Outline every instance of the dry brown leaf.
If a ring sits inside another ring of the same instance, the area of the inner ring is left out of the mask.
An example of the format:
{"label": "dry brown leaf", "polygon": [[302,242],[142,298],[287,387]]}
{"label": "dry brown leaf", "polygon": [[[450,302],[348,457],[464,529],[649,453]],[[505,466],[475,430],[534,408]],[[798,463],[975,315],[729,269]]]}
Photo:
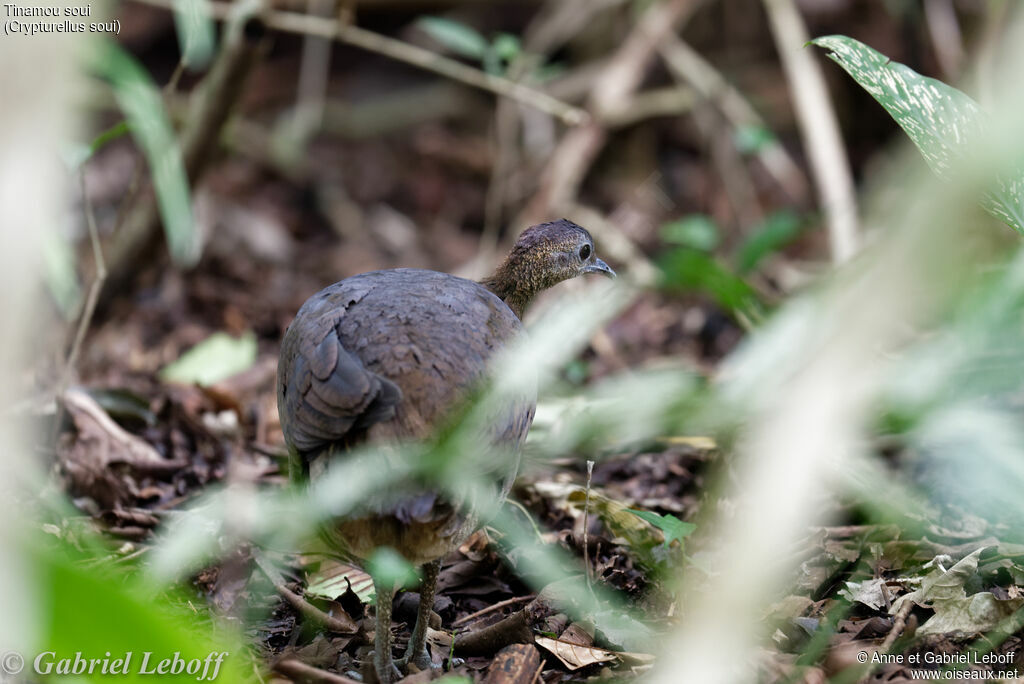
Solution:
{"label": "dry brown leaf", "polygon": [[618,660],[618,655],[613,652],[594,647],[587,647],[541,636],[537,636],[534,643],[551,653],[570,670],[575,670],[590,665]]}
{"label": "dry brown leaf", "polygon": [[307,586],[305,592],[307,596],[333,600],[346,593],[351,583],[351,589],[364,603],[368,602],[374,590],[372,577],[359,567],[332,559],[325,559],[320,565],[318,570],[309,574],[307,578]]}
{"label": "dry brown leaf", "polygon": [[73,388],[66,391],[64,395],[64,405],[73,419],[79,434],[79,440],[90,442],[88,454],[95,465],[106,466],[113,462],[122,462],[132,464],[158,464],[165,461],[153,446],[141,438],[129,433],[119,426],[94,399],[82,390]]}

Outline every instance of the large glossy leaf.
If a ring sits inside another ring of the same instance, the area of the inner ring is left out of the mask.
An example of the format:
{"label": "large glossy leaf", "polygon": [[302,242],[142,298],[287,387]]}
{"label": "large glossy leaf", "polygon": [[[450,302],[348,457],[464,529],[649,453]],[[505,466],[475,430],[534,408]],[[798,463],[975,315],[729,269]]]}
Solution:
{"label": "large glossy leaf", "polygon": [[198,260],[198,250],[187,179],[179,146],[170,124],[159,92],[146,72],[135,59],[114,42],[106,40],[99,42],[93,69],[111,83],[118,104],[124,113],[131,133],[146,159],[151,172],[159,210],[172,258],[180,265],[192,265]]}
{"label": "large glossy leaf", "polygon": [[[892,61],[882,54],[852,38],[835,35],[815,39],[811,42],[830,51],[829,56],[846,71],[889,112],[916,145],[933,171],[942,178],[951,178],[954,170],[976,145],[982,142],[988,121],[987,113],[966,94],[938,80],[920,75],[905,65]],[[1024,233],[1024,169],[1015,169],[1012,173],[996,179],[995,186],[981,197],[981,206],[1019,232]]]}

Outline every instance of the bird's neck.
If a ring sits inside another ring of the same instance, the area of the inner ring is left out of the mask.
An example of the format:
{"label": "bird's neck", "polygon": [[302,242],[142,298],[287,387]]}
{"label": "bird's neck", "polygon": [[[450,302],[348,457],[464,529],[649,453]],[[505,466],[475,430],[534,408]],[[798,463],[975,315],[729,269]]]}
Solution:
{"label": "bird's neck", "polygon": [[538,278],[521,264],[507,259],[491,276],[480,281],[480,283],[505,302],[517,317],[522,319],[526,309],[539,291],[543,288]]}

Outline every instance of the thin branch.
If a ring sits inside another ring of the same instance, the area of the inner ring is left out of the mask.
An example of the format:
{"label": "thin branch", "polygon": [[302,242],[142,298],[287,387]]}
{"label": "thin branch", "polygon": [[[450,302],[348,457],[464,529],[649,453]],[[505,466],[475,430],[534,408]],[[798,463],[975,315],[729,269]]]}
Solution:
{"label": "thin branch", "polygon": [[592,570],[589,557],[589,536],[588,532],[589,524],[589,511],[592,475],[595,462],[592,460],[586,460],[587,473],[583,527],[583,545],[585,570],[588,590],[592,590]]}
{"label": "thin branch", "polygon": [[[301,62],[297,90],[297,99],[291,119],[291,125],[295,127],[295,132],[304,145],[314,131],[321,127],[326,105],[326,97],[332,44],[327,38],[319,36],[307,35],[303,39]],[[308,15],[324,18],[331,14],[333,3],[329,0],[308,0]]]}
{"label": "thin branch", "polygon": [[313,667],[293,658],[289,658],[273,664],[272,669],[294,681],[312,684],[361,684],[357,680]]}
{"label": "thin branch", "polygon": [[511,605],[526,601],[530,601],[537,597],[534,593],[529,595],[522,596],[504,600],[490,605],[480,610],[465,616],[456,620],[452,623],[452,627],[457,627],[471,622],[485,615]]}
{"label": "thin branch", "polygon": [[845,262],[856,252],[858,240],[858,220],[854,186],[836,115],[831,103],[820,66],[814,59],[813,53],[803,47],[809,39],[807,29],[794,0],[763,0],[771,25],[774,38],[789,85],[804,144],[813,169],[821,206],[824,213],[829,234],[832,259],[837,263]]}
{"label": "thin branch", "polygon": [[571,130],[565,134],[553,153],[541,179],[540,188],[516,222],[526,226],[553,213],[562,212],[574,203],[580,186],[590,167],[603,147],[607,137],[607,130],[602,122],[604,116],[624,110],[640,85],[647,68],[659,43],[669,38],[700,4],[703,0],[668,0],[649,6],[638,19],[625,40],[594,81],[587,108],[594,113],[595,121]]}
{"label": "thin branch", "polygon": [[[695,50],[676,36],[672,36],[659,45],[659,51],[666,65],[676,78],[687,83],[705,98],[714,102],[733,127],[766,127],[765,121],[739,90],[732,86],[718,70]],[[808,188],[804,173],[778,140],[774,140],[759,149],[756,154],[762,165],[790,198],[797,199],[804,197]]]}
{"label": "thin branch", "polygon": [[89,237],[93,252],[95,273],[90,287],[71,351],[68,358],[65,370],[65,383],[62,388],[61,397],[66,386],[70,373],[77,361],[84,338],[94,313],[100,290],[107,277],[107,269],[103,254],[93,207],[87,193],[85,178],[83,169],[79,174],[80,185]]}
{"label": "thin branch", "polygon": [[[274,29],[297,34],[326,37],[415,66],[493,93],[514,99],[556,116],[564,123],[571,126],[585,123],[590,118],[586,111],[563,102],[531,87],[485,72],[411,44],[351,25],[347,25],[336,19],[330,19],[291,12],[272,11],[263,16],[267,26]],[[214,19],[224,20],[233,15],[233,5],[222,2],[211,2],[206,6]],[[143,4],[169,9],[173,6],[172,0],[134,0]]]}
{"label": "thin branch", "polygon": [[324,612],[299,595],[287,588],[281,575],[263,558],[257,555],[255,558],[257,565],[266,577],[270,580],[278,594],[301,615],[305,618],[320,624],[332,631],[343,634],[355,634],[358,630],[357,625],[346,615],[348,622]]}
{"label": "thin branch", "polygon": [[62,421],[64,408],[63,399],[68,388],[83,344],[85,335],[91,323],[102,287],[107,277],[106,264],[103,255],[94,210],[88,196],[83,165],[78,174],[83,206],[90,241],[93,249],[94,263],[94,274],[78,324],[74,340],[66,361],[57,393],[57,412],[51,433],[51,439],[55,440]]}

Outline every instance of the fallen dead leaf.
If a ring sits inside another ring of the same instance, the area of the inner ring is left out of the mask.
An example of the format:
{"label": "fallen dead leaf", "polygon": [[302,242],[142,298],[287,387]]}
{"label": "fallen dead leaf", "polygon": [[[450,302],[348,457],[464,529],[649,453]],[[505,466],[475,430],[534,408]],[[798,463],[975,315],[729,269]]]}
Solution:
{"label": "fallen dead leaf", "polygon": [[537,635],[534,642],[540,647],[551,653],[570,670],[575,670],[590,665],[618,660],[618,655],[613,652],[594,647],[588,647]]}

